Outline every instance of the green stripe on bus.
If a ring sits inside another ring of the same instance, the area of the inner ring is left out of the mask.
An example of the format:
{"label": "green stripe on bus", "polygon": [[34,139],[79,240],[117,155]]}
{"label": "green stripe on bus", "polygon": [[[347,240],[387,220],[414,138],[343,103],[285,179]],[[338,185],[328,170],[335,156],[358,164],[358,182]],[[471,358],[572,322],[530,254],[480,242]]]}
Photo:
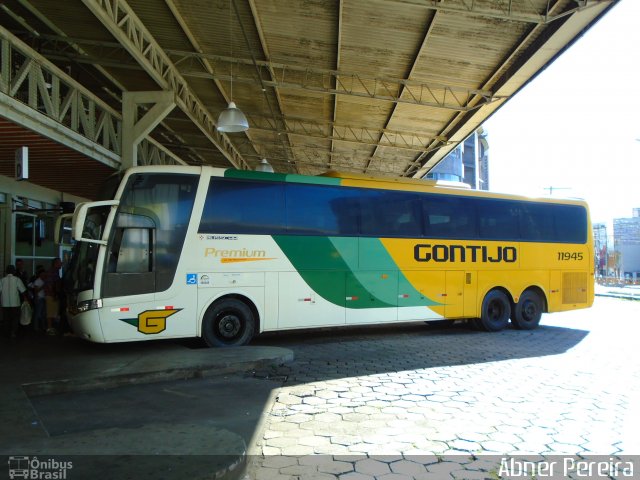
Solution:
{"label": "green stripe on bus", "polygon": [[[366,305],[345,305],[347,283],[353,286],[354,290],[370,292],[370,289],[356,278],[338,250],[337,250],[329,237],[315,236],[273,236],[275,241],[304,280],[315,292],[326,300],[333,304],[350,308],[385,308],[397,306],[395,302],[385,302],[374,295]],[[334,275],[333,281],[328,281],[327,276],[330,272]],[[357,238],[345,239],[355,242]]]}
{"label": "green stripe on bus", "polygon": [[341,185],[341,179],[333,177],[311,176],[307,176],[295,174],[290,174],[286,175],[286,182],[297,183],[301,183],[322,185],[337,186]]}
{"label": "green stripe on bus", "polygon": [[[401,288],[403,293],[409,293],[408,299],[402,302],[402,307],[441,305],[424,297],[412,287],[378,239],[349,237],[287,236],[273,236],[275,241],[304,280],[316,293],[331,303],[349,308],[386,308],[398,306],[398,294]],[[367,268],[360,268],[358,256],[358,241],[362,250],[359,255],[367,255]],[[346,296],[359,299],[345,304]]]}
{"label": "green stripe on bus", "polygon": [[[365,286],[368,282],[364,278],[371,278],[370,271],[389,272],[398,272],[398,286],[397,291],[383,290],[384,301],[395,301],[400,292],[409,296],[402,301],[402,306],[430,306],[442,304],[425,297],[413,287],[399,268],[379,238],[363,237],[359,239],[359,258],[351,254],[342,247],[344,238],[338,237],[331,237],[332,241],[353,273]],[[375,291],[380,295],[380,287],[376,288],[372,285],[370,290]],[[363,266],[360,262],[367,262]]]}
{"label": "green stripe on bus", "polygon": [[226,169],[224,175],[225,178],[239,179],[252,180],[264,180],[269,181],[282,182],[286,181],[286,174],[276,173],[259,172],[247,170]]}
{"label": "green stripe on bus", "polygon": [[248,170],[227,169],[224,174],[225,179],[226,178],[280,182],[298,183],[339,186],[342,183],[340,178],[314,176],[307,176],[295,174],[287,174],[275,173],[259,172]]}

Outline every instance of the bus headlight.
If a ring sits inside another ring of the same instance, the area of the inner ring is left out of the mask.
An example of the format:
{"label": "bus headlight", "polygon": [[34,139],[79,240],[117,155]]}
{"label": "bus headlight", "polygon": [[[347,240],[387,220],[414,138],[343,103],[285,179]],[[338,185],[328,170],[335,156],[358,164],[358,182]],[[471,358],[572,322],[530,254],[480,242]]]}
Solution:
{"label": "bus headlight", "polygon": [[79,302],[73,310],[73,314],[78,314],[90,310],[100,308],[102,307],[102,299],[93,299]]}

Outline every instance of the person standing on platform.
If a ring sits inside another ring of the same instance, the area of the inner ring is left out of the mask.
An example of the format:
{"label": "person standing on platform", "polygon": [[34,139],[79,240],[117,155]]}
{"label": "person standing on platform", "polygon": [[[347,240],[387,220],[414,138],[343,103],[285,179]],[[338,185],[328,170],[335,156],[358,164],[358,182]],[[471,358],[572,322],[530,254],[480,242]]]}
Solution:
{"label": "person standing on platform", "polygon": [[16,274],[15,276],[22,280],[24,286],[25,284],[25,287],[28,283],[29,276],[24,267],[24,260],[22,259],[16,259],[15,267],[16,269]]}
{"label": "person standing on platform", "polygon": [[60,308],[59,298],[62,292],[62,288],[61,279],[59,273],[62,263],[60,258],[54,258],[52,262],[51,268],[47,271],[44,288],[46,305],[47,325],[47,335],[55,335],[58,333],[55,327],[59,320]]}
{"label": "person standing on platform", "polygon": [[33,328],[36,333],[44,333],[47,315],[46,314],[46,308],[45,283],[47,272],[43,266],[38,265],[36,269],[36,278],[30,284],[30,288],[32,289],[34,298],[34,305]]}
{"label": "person standing on platform", "polygon": [[20,310],[22,299],[27,289],[21,279],[16,276],[17,271],[15,265],[8,265],[6,269],[6,276],[0,280],[0,294],[4,321],[9,323],[10,327],[10,337],[14,341],[17,337],[20,325]]}

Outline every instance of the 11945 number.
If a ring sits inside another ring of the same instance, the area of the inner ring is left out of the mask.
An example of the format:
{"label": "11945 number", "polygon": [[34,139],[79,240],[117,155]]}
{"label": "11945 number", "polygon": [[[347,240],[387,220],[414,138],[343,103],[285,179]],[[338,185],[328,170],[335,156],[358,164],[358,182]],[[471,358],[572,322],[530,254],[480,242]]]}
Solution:
{"label": "11945 number", "polygon": [[583,253],[577,252],[558,252],[558,260],[563,261],[567,261],[574,260],[578,261],[583,260]]}

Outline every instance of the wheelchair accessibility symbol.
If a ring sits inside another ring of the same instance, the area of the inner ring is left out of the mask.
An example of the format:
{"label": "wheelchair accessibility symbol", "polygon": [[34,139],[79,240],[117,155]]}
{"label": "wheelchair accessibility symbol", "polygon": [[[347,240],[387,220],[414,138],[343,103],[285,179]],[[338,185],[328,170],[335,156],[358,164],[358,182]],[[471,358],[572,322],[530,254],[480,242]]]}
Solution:
{"label": "wheelchair accessibility symbol", "polygon": [[196,285],[197,283],[197,274],[186,274],[186,284],[189,285]]}

